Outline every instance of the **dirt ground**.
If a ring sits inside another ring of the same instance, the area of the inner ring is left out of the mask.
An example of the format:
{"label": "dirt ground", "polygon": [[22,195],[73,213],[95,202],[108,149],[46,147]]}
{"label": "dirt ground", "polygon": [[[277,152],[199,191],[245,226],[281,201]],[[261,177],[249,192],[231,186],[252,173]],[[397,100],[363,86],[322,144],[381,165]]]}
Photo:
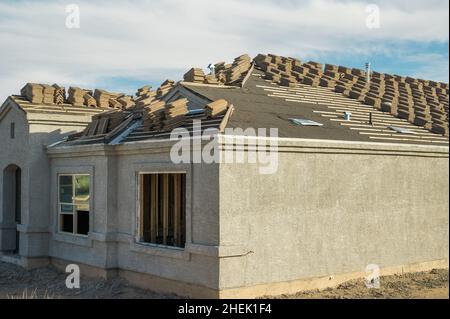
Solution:
{"label": "dirt ground", "polygon": [[312,291],[299,293],[295,295],[285,295],[278,297],[282,299],[449,299],[449,270],[433,270],[429,272],[414,273],[399,275],[380,277],[380,289],[368,289],[365,284],[364,280],[355,280],[344,283],[336,288],[328,289],[321,291]]}
{"label": "dirt ground", "polygon": [[[119,279],[106,280],[81,278],[80,289],[71,290],[65,287],[66,274],[50,267],[28,271],[16,266],[0,262],[0,299],[125,299],[147,299],[178,298],[174,295],[163,295],[129,286],[126,281]],[[449,270],[434,270],[430,272],[410,274],[399,276],[381,277],[381,289],[367,289],[363,280],[352,281],[343,284],[336,288],[319,291],[302,292],[295,295],[277,297],[281,299],[383,299],[391,298],[402,299],[420,298],[449,299]]]}
{"label": "dirt ground", "polygon": [[173,295],[163,295],[129,286],[126,281],[120,278],[109,280],[80,278],[80,289],[68,289],[65,284],[68,274],[59,271],[52,267],[48,267],[29,271],[17,266],[0,262],[0,299],[155,299],[178,298]]}

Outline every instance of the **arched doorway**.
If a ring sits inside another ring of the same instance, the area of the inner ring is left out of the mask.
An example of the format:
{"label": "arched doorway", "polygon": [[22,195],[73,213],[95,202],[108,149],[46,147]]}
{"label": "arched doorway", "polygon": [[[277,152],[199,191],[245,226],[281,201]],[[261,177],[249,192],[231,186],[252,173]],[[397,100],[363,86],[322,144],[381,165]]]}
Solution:
{"label": "arched doorway", "polygon": [[17,229],[17,224],[21,224],[21,188],[22,180],[21,175],[22,175],[20,167],[16,165],[10,165],[3,170],[3,202],[2,231],[1,246],[0,248],[3,253],[19,254],[19,245],[20,235]]}

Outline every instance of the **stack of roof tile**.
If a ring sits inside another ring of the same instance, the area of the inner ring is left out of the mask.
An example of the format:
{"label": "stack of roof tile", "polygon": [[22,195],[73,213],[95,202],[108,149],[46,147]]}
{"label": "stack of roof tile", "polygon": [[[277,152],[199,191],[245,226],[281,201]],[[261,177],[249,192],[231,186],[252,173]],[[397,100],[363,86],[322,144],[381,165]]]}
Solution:
{"label": "stack of roof tile", "polygon": [[213,85],[237,85],[243,81],[248,73],[252,66],[252,59],[246,53],[234,59],[234,62],[231,64],[227,64],[223,62],[216,63],[215,66],[214,73],[209,74],[205,75],[202,69],[192,69],[187,73],[185,74],[184,79],[185,82],[201,83]]}
{"label": "stack of roof tile", "polygon": [[180,125],[185,119],[185,117],[188,112],[188,101],[186,98],[182,98],[175,101],[171,103],[165,107],[165,120],[164,125],[165,129],[169,130]]}
{"label": "stack of roof tile", "polygon": [[204,71],[200,68],[193,68],[187,72],[184,76],[184,80],[185,82],[200,83],[204,83],[205,81],[205,76]]}
{"label": "stack of roof tile", "polygon": [[122,105],[118,100],[119,97],[114,97],[116,98],[111,98],[108,100],[108,104],[110,108],[117,109],[122,109]]}
{"label": "stack of roof tile", "polygon": [[251,67],[252,59],[246,54],[245,54],[236,58],[231,66],[228,70],[226,74],[227,78],[227,84],[233,84],[242,81],[245,76]]}
{"label": "stack of roof tile", "polygon": [[47,104],[54,104],[55,94],[55,88],[49,85],[45,84],[41,84],[41,85],[43,88],[43,99],[42,103]]}
{"label": "stack of roof tile", "polygon": [[226,112],[229,106],[229,104],[226,100],[222,99],[220,99],[206,105],[205,109],[205,113],[208,118],[213,118],[217,116],[222,115]]}
{"label": "stack of roof tile", "polygon": [[138,89],[136,95],[138,98],[141,97],[151,91],[152,87],[153,86],[147,85],[145,86],[144,86]]}
{"label": "stack of roof tile", "polygon": [[120,94],[107,92],[107,91],[99,89],[96,89],[93,96],[97,102],[97,106],[101,108],[114,108],[119,109],[123,106],[117,101],[117,98],[122,95]]}
{"label": "stack of roof tile", "polygon": [[99,114],[93,116],[92,121],[86,128],[83,133],[83,136],[88,137],[103,135],[107,134],[113,130],[121,124],[130,113],[114,110],[116,111],[110,111]]}
{"label": "stack of roof tile", "polygon": [[84,96],[84,105],[90,107],[97,107],[97,102],[95,98],[89,93],[86,93]]}
{"label": "stack of roof tile", "polygon": [[[94,93],[90,90],[83,89],[76,87],[70,87],[68,91],[67,101],[66,96],[65,88],[55,84],[51,85],[43,84],[36,84],[28,83],[21,89],[21,95],[32,103],[51,105],[61,105],[65,103],[71,104],[74,106],[80,106],[121,109],[129,108],[135,105],[134,97],[123,95],[125,94],[112,93],[102,90],[97,89]],[[152,93],[156,96],[156,91]]]}
{"label": "stack of roof tile", "polygon": [[[301,83],[308,85],[318,86],[321,82],[323,73],[323,67],[320,63],[314,62],[309,62],[302,64],[300,60],[293,58],[279,56],[272,54],[265,55],[261,54],[254,59],[256,64],[261,70],[265,71],[265,78],[280,85],[290,87],[294,87]],[[333,79],[329,76],[328,76],[322,80],[322,85],[328,85]]]}
{"label": "stack of roof tile", "polygon": [[220,85],[223,85],[227,83],[227,74],[231,68],[232,66],[232,64],[227,64],[224,62],[220,62],[215,64],[215,76]]}
{"label": "stack of roof tile", "polygon": [[150,105],[151,103],[155,101],[157,93],[156,91],[152,91],[150,86],[146,86],[138,90],[137,95],[136,102],[136,106],[139,108],[143,108]]}
{"label": "stack of roof tile", "polygon": [[165,80],[157,90],[157,98],[159,99],[167,94],[174,86],[175,82],[172,80]]}
{"label": "stack of roof tile", "polygon": [[166,104],[162,101],[154,101],[153,103],[143,109],[143,120],[144,118],[143,126],[145,130],[152,131],[158,131],[162,129],[164,125],[163,120],[164,122],[165,116],[165,108]]}
{"label": "stack of roof tile", "polygon": [[258,55],[255,59],[256,65],[265,72],[265,78],[284,86],[294,86],[300,83],[306,85],[328,87],[339,93],[393,115],[407,120],[413,124],[425,127],[435,133],[449,135],[448,121],[449,113],[449,84],[394,75],[372,72],[370,78],[370,83],[368,83],[365,70],[327,64],[324,69],[320,63],[312,62],[302,64],[297,60],[293,61],[289,58],[268,54],[270,55]]}
{"label": "stack of roof tile", "polygon": [[120,97],[116,100],[121,104],[121,108],[123,109],[127,109],[131,107],[135,106],[135,102],[132,96],[124,95]]}
{"label": "stack of roof tile", "polygon": [[32,103],[38,104],[42,104],[44,96],[43,92],[43,88],[40,84],[27,83],[21,90],[21,95],[25,97],[26,99]]}
{"label": "stack of roof tile", "polygon": [[219,85],[220,83],[215,74],[210,74],[205,76],[205,82],[206,84],[215,85]]}
{"label": "stack of roof tile", "polygon": [[56,84],[53,84],[54,89],[55,87],[54,99],[54,103],[58,105],[64,104],[65,102],[65,88],[60,86]]}
{"label": "stack of roof tile", "polygon": [[85,102],[85,95],[88,94],[92,96],[92,91],[79,88],[75,87],[69,87],[68,93],[68,97],[67,102],[75,106],[83,106]]}

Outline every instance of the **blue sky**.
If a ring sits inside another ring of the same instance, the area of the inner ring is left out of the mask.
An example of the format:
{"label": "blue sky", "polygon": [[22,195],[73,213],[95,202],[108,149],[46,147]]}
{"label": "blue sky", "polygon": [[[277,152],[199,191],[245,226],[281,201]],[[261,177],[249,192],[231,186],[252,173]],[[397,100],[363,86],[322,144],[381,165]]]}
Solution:
{"label": "blue sky", "polygon": [[[363,68],[365,62],[370,61],[376,71],[449,82],[449,2],[445,0],[379,0],[363,1],[341,0],[174,0],[76,1],[12,1],[0,0],[0,99],[19,91],[26,82],[58,83],[67,86],[73,85],[88,88],[101,88],[119,92],[132,93],[139,87],[148,84],[156,86],[168,77],[178,81],[191,66],[204,67],[212,62],[229,61],[241,54],[273,53],[300,58],[304,62],[310,60]],[[66,5],[76,3],[80,9],[80,29],[66,29]],[[365,11],[370,3],[379,6],[380,28],[367,29],[366,21],[369,13]]]}

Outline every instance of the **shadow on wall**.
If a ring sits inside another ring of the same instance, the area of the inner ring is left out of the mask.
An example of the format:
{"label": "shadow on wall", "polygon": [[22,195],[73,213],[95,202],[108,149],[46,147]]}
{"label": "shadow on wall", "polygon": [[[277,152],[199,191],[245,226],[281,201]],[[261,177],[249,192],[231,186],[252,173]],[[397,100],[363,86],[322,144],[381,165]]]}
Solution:
{"label": "shadow on wall", "polygon": [[[47,184],[46,178],[50,173],[50,163],[46,153],[46,147],[62,140],[69,135],[77,133],[77,131],[63,132],[59,129],[49,132],[30,133],[28,143],[22,143],[18,142],[14,146],[12,152],[5,154],[6,159],[2,160],[6,162],[5,166],[1,168],[0,175],[0,183],[2,183],[2,189],[0,205],[0,252],[6,254],[19,254],[19,248],[20,234],[17,229],[17,225],[21,224],[24,218],[23,211],[25,201],[30,203],[30,198],[25,197],[36,196],[39,192],[40,204],[44,206],[47,204],[41,199],[48,198],[49,200],[48,188],[38,186]],[[33,194],[27,192],[28,188],[33,189]],[[28,187],[24,187],[25,182]],[[37,202],[32,202],[33,206]]]}
{"label": "shadow on wall", "polygon": [[12,163],[3,170],[3,195],[2,208],[3,214],[2,219],[0,245],[0,250],[5,253],[17,254],[19,247],[19,233],[17,230],[17,225],[21,223],[21,198],[22,176],[22,171],[20,167]]}

